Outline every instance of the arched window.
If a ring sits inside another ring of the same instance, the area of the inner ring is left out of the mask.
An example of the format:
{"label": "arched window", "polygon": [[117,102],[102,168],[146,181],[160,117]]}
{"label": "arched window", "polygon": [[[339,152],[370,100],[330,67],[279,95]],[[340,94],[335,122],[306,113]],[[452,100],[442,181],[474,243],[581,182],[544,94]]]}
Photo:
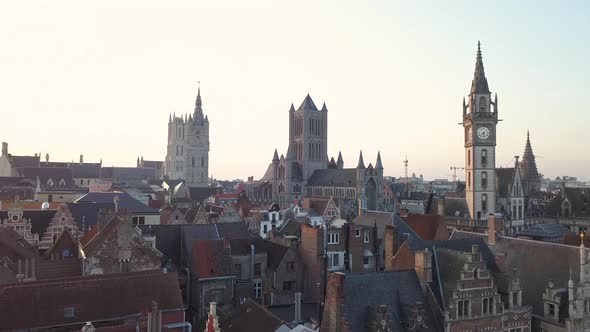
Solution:
{"label": "arched window", "polygon": [[523,211],[522,201],[519,201],[518,204],[518,218],[521,219],[522,219],[522,215]]}
{"label": "arched window", "polygon": [[481,152],[481,163],[484,168],[487,164],[488,159],[487,150],[485,149],[484,148]]}
{"label": "arched window", "polygon": [[467,177],[467,187],[470,188],[471,186],[471,174],[472,173],[468,172]]}
{"label": "arched window", "polygon": [[201,166],[204,167],[204,158],[202,155],[201,160]]}
{"label": "arched window", "polygon": [[482,194],[482,202],[481,200],[482,211],[487,211],[487,194]]}
{"label": "arched window", "polygon": [[195,158],[196,157],[192,156],[192,163],[191,163],[194,168],[195,165]]}
{"label": "arched window", "polygon": [[479,112],[487,112],[487,102],[485,97],[483,96],[479,98]]}
{"label": "arched window", "polygon": [[468,166],[472,165],[471,164],[471,150],[468,150],[467,153],[468,153],[467,160]]}
{"label": "arched window", "polygon": [[311,159],[313,158],[312,147],[312,143],[309,143],[308,147],[309,146],[308,156],[310,160]]}
{"label": "arched window", "polygon": [[517,217],[517,206],[516,202],[513,202],[512,209],[512,219],[516,219]]}
{"label": "arched window", "polygon": [[482,172],[481,176],[481,180],[482,188],[486,188],[488,183],[487,174],[487,172]]}

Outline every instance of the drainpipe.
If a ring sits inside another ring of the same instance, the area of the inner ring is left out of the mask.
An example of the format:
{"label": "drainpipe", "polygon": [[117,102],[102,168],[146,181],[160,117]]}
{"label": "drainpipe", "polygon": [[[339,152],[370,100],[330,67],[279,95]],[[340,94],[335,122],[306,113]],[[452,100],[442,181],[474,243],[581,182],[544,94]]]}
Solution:
{"label": "drainpipe", "polygon": [[253,281],[255,274],[254,275],[255,259],[255,248],[254,244],[251,244],[250,266],[250,280]]}

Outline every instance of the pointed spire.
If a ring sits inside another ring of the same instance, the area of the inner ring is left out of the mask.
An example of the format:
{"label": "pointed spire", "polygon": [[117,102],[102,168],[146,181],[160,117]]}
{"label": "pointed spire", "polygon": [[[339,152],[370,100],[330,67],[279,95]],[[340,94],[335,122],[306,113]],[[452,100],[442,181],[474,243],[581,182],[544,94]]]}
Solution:
{"label": "pointed spire", "polygon": [[339,169],[343,169],[344,164],[342,155],[340,151],[339,152],[337,160],[337,165]]}
{"label": "pointed spire", "polygon": [[292,150],[291,145],[289,145],[286,155],[286,160],[293,160],[293,148]]}
{"label": "pointed spire", "polygon": [[311,111],[318,111],[318,110],[315,104],[309,94],[307,94],[307,95],[302,103],[299,108],[298,111],[308,110]]}
{"label": "pointed spire", "polygon": [[383,168],[382,162],[381,160],[380,151],[378,151],[377,159],[376,162],[375,169],[380,170],[384,169]]}
{"label": "pointed spire", "polygon": [[481,45],[478,40],[478,46],[474,76],[472,83],[471,90],[470,94],[490,94],[488,83],[485,74],[483,62],[482,58]]}
{"label": "pointed spire", "polygon": [[292,102],[291,104],[291,108],[290,106],[289,112],[295,112],[294,104]]}
{"label": "pointed spire", "polygon": [[364,169],[365,167],[364,161],[363,159],[362,150],[360,151],[359,160],[357,166],[357,168],[361,168]]}
{"label": "pointed spire", "polygon": [[200,81],[198,81],[198,92],[195,103],[194,116],[195,120],[196,119],[202,120],[203,118],[202,102],[200,92]]}
{"label": "pointed spire", "polygon": [[278,162],[279,161],[278,152],[276,148],[275,149],[272,161],[274,162]]}
{"label": "pointed spire", "polygon": [[329,160],[328,164],[328,168],[331,169],[337,169],[338,167],[336,163],[336,162],[333,157]]}
{"label": "pointed spire", "polygon": [[523,179],[527,184],[540,182],[540,180],[535,158],[530,140],[530,133],[527,129],[527,137],[521,163],[520,164],[521,172]]}
{"label": "pointed spire", "polygon": [[169,123],[173,122],[172,121],[172,113],[169,113]]}
{"label": "pointed spire", "polygon": [[321,111],[327,112],[328,111],[327,108],[325,101],[322,106]]}

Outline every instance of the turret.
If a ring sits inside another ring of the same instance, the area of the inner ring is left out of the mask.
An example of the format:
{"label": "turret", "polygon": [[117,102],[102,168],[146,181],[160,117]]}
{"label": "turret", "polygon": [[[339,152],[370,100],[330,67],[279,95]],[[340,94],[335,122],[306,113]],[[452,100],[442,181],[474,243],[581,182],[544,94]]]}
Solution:
{"label": "turret", "polygon": [[339,169],[343,169],[344,164],[341,152],[339,150],[339,154],[337,160],[337,168]]}
{"label": "turret", "polygon": [[272,161],[274,163],[278,163],[279,159],[278,154],[278,152],[276,148],[275,149]]}
{"label": "turret", "polygon": [[326,103],[324,102],[321,109],[322,112],[326,112],[328,111],[326,105]]}
{"label": "turret", "polygon": [[359,156],[359,158],[357,166],[358,169],[364,169],[365,167],[364,161],[363,158],[362,151],[361,149]]}
{"label": "turret", "polygon": [[383,170],[383,167],[380,154],[380,151],[378,151],[378,152],[375,168],[377,170]]}

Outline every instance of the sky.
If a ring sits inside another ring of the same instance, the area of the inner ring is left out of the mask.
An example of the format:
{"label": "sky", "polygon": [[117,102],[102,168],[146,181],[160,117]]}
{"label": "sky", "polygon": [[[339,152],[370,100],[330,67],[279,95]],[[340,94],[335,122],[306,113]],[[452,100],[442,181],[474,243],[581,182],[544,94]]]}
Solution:
{"label": "sky", "polygon": [[549,177],[568,175],[590,181],[590,110],[588,104],[590,38],[590,4],[586,1],[345,1],[284,1],[278,0],[222,1],[126,1],[5,1],[0,3],[0,139],[9,143],[9,152],[16,155],[49,154],[51,160],[76,161],[81,153],[88,162],[103,161],[103,166],[134,166],[138,155],[150,160],[164,160],[166,150],[168,114],[192,113],[199,80],[204,110],[210,121],[210,176],[221,179],[261,177],[270,162],[275,148],[286,154],[288,135],[288,111],[292,102],[297,108],[308,92],[319,107],[324,101],[329,109],[328,153],[335,158],[341,150],[346,167],[355,167],[361,148],[366,162],[375,162],[377,151],[381,151],[386,176],[403,176],[405,155],[409,161],[409,172],[430,179],[451,177],[450,166],[464,166],[463,131],[460,125],[462,98],[468,94],[474,68],[477,40],[481,40],[486,75],[492,92],[498,94],[499,114],[496,167],[512,167],[515,154],[521,156],[529,129],[539,171]]}

